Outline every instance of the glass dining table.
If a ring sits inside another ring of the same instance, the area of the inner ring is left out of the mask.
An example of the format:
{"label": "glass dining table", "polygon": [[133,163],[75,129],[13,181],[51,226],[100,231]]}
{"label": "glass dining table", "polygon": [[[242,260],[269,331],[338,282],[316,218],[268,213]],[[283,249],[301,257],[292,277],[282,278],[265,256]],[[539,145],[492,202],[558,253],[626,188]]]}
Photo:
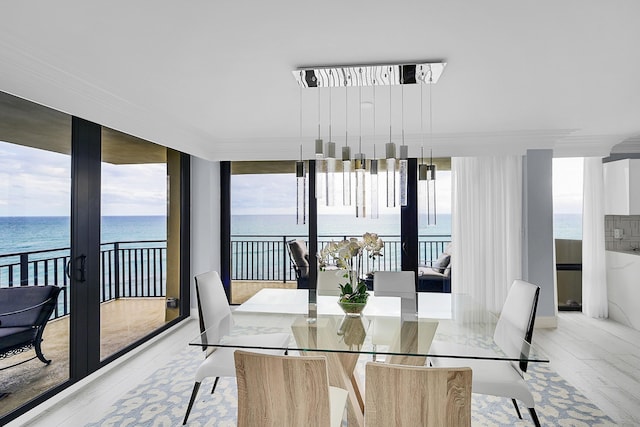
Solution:
{"label": "glass dining table", "polygon": [[[349,425],[363,426],[364,422],[364,404],[359,375],[355,374],[358,361],[362,355],[368,355],[372,360],[398,364],[425,365],[430,358],[446,357],[459,360],[462,367],[465,359],[481,359],[500,360],[521,363],[542,363],[550,361],[545,355],[524,340],[517,327],[503,324],[496,330],[497,316],[474,302],[468,295],[424,292],[402,297],[375,296],[372,292],[362,315],[346,315],[337,303],[338,296],[317,295],[315,290],[297,289],[263,289],[233,311],[229,321],[233,324],[230,335],[215,342],[207,341],[207,330],[191,341],[190,345],[206,347],[230,347],[248,349],[280,349],[290,354],[311,355],[323,354],[327,358],[330,384],[350,391],[347,409]],[[246,336],[274,332],[285,332],[291,335],[288,345],[281,347],[270,347],[246,345],[241,347],[228,342],[230,337],[240,335]],[[494,343],[494,333],[509,334],[512,345],[507,351]]]}

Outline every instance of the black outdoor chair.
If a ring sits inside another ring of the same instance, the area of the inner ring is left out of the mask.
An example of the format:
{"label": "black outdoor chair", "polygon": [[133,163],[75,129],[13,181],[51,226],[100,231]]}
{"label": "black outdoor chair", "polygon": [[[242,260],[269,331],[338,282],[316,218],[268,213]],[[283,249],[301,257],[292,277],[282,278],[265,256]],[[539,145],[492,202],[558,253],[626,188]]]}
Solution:
{"label": "black outdoor chair", "polygon": [[19,286],[7,288],[0,288],[0,358],[6,358],[34,348],[37,355],[9,367],[32,360],[36,357],[44,363],[49,364],[51,360],[46,359],[42,352],[41,346],[43,331],[57,303],[58,296],[61,288],[54,286]]}
{"label": "black outdoor chair", "polygon": [[287,249],[296,275],[297,283],[297,287],[303,289],[309,289],[309,253],[305,242],[301,240],[293,240],[287,242]]}

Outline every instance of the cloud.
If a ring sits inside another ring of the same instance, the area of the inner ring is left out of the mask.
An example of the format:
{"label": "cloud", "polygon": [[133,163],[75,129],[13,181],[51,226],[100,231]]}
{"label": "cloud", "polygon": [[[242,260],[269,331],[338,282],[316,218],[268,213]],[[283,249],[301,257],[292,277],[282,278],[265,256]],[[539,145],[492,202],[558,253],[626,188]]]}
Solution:
{"label": "cloud", "polygon": [[[0,216],[69,216],[71,195],[71,156],[9,143],[0,142]],[[167,180],[165,164],[117,165],[102,163],[102,182],[101,215],[166,215]]]}

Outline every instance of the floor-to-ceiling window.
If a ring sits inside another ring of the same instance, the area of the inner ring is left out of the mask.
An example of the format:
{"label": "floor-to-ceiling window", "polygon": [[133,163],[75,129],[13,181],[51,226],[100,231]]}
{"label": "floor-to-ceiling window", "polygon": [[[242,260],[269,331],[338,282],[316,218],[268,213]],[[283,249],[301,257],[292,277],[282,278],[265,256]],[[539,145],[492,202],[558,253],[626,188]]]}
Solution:
{"label": "floor-to-ceiling window", "polygon": [[[188,315],[188,199],[188,156],[6,94],[0,94],[0,214],[0,288],[16,288],[53,285],[61,290],[54,310],[44,330],[42,349],[45,357],[51,360],[48,365],[33,357],[34,350],[0,352],[0,424],[6,422],[70,384],[81,379],[170,323]],[[0,315],[0,332],[9,334],[7,316],[16,297],[8,302],[3,294]]]}
{"label": "floor-to-ceiling window", "polygon": [[563,310],[580,310],[582,302],[582,213],[583,191],[583,158],[553,158],[553,202],[554,234],[556,254],[558,309]]}
{"label": "floor-to-ceiling window", "polygon": [[[298,287],[298,279],[287,248],[289,242],[299,240],[301,249],[308,249],[308,227],[309,215],[306,203],[309,181],[308,176],[301,182],[297,182],[294,162],[233,162],[231,168],[231,303],[240,304],[263,287]],[[303,208],[306,213],[302,221],[297,221],[297,197],[298,185],[304,186],[301,190],[301,195],[305,200]],[[309,271],[302,271],[303,281]]]}
{"label": "floor-to-ceiling window", "polygon": [[[309,230],[317,226],[317,251],[319,252],[330,243],[353,237],[360,239],[365,232],[376,233],[384,240],[383,257],[368,259],[361,272],[363,276],[378,270],[403,270],[402,257],[411,257],[415,264],[424,267],[430,266],[445,249],[451,237],[450,159],[436,159],[438,163],[437,182],[431,185],[430,220],[426,220],[426,200],[419,200],[420,207],[404,220],[420,224],[416,231],[418,244],[411,253],[403,250],[401,208],[399,167],[387,176],[386,160],[380,160],[377,176],[371,173],[371,162],[367,161],[367,170],[364,174],[364,209],[358,210],[356,204],[356,173],[352,172],[350,184],[345,178],[340,160],[329,166],[325,160],[313,162],[317,170],[314,189],[307,172],[304,193],[316,199],[317,216],[311,214],[309,199],[303,202],[306,211],[305,224],[297,223],[296,218],[298,196],[294,162],[235,162],[231,163],[230,188],[231,209],[230,216],[230,235],[231,301],[239,304],[263,287],[305,287],[310,285],[296,278],[295,259],[287,249],[287,244],[295,240],[302,241],[307,251],[311,245]],[[443,289],[443,281],[449,279],[438,276],[429,290]],[[345,203],[345,185],[348,185],[351,193],[350,202]],[[417,193],[417,181],[406,186]]]}
{"label": "floor-to-ceiling window", "polygon": [[180,203],[171,198],[167,185],[171,180],[169,165],[173,160],[167,148],[103,127],[101,150],[101,269],[102,283],[101,294],[100,351],[102,359],[122,349],[176,317],[175,309],[166,308],[167,284],[176,281],[172,274],[179,268],[180,260],[174,254],[173,258],[167,257],[174,235],[169,236],[170,220],[176,219],[168,214],[172,204]]}
{"label": "floor-to-ceiling window", "polygon": [[[39,395],[69,380],[70,348],[69,325],[70,291],[64,269],[69,256],[70,236],[70,173],[71,159],[70,116],[0,92],[0,290],[28,285],[58,285],[62,289],[52,316],[44,330],[42,349],[44,356],[51,361],[48,365],[37,359],[32,348],[24,348],[13,353],[0,354],[0,425],[2,417]],[[9,324],[12,316],[2,314],[33,306],[23,304],[15,294],[0,294],[0,328]],[[1,329],[0,340],[6,342],[11,339],[7,329]]]}

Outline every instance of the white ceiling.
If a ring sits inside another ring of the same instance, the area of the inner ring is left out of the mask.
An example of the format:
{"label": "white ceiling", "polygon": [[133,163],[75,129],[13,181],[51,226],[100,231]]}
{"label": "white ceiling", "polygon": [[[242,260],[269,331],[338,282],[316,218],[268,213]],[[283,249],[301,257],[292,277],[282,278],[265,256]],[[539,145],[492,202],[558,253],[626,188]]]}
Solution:
{"label": "white ceiling", "polygon": [[[0,6],[0,86],[1,90],[206,159],[221,160],[296,159],[300,146],[299,90],[290,71],[300,66],[442,60],[448,63],[440,81],[433,88],[433,138],[425,141],[435,156],[468,155],[503,152],[520,153],[527,148],[553,148],[556,156],[608,154],[614,145],[626,141],[631,152],[640,140],[640,24],[640,2],[633,0],[547,0],[531,2],[509,0],[451,1],[410,0],[385,2],[375,0],[307,2],[294,1],[152,0],[92,2],[78,0],[2,2]],[[350,143],[355,150],[359,132],[358,89],[349,89],[349,108],[345,113],[345,89],[332,90],[332,138],[342,146],[348,116]],[[420,86],[404,87],[404,129],[411,156],[418,156],[422,135],[420,131]],[[302,90],[304,157],[311,157],[318,124],[318,89]],[[389,88],[376,90],[376,142],[378,155],[389,133]],[[370,157],[374,139],[370,87],[362,90],[362,132],[365,150]],[[400,86],[392,88],[392,137],[399,143],[402,123]],[[322,132],[326,140],[328,124],[328,91],[320,92]],[[429,91],[423,93],[426,115]]]}

